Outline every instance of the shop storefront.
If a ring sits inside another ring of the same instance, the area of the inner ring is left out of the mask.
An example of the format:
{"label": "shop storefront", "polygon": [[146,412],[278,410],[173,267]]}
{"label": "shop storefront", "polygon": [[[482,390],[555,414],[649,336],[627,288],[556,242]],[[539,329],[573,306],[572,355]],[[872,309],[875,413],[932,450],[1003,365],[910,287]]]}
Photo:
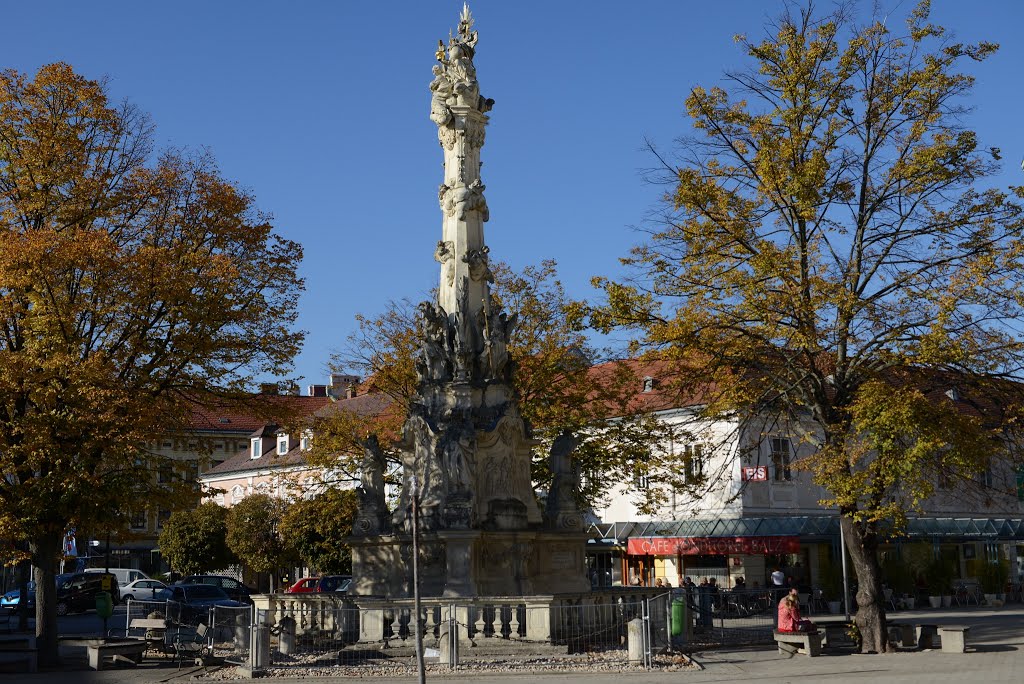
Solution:
{"label": "shop storefront", "polygon": [[[781,570],[787,583],[807,591],[820,590],[833,595],[839,590],[842,575],[838,518],[834,516],[801,516],[602,524],[591,526],[596,543],[590,553],[601,547],[603,575],[616,583],[654,585],[658,579],[677,587],[684,577],[716,579],[718,586],[732,588],[740,577],[748,589],[769,585],[772,571]],[[949,568],[952,579],[981,577],[989,565],[1004,565],[1008,580],[1017,583],[1024,568],[1024,519],[950,518],[911,518],[905,531],[889,539],[881,548],[882,569],[890,574],[892,584],[910,582],[915,575],[914,563],[939,563]]]}

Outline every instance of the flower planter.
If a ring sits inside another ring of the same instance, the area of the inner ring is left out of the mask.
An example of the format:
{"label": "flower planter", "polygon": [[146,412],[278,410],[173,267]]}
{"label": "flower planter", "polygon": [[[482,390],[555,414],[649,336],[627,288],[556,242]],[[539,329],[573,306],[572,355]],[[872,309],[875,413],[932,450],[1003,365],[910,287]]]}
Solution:
{"label": "flower planter", "polygon": [[942,595],[942,607],[947,607],[945,608],[951,607],[952,601],[952,595]]}
{"label": "flower planter", "polygon": [[907,597],[902,600],[905,609],[910,610],[914,610],[915,608],[916,599],[912,597]]}
{"label": "flower planter", "polygon": [[931,608],[939,608],[942,603],[942,597],[938,596],[928,596],[929,603]]}

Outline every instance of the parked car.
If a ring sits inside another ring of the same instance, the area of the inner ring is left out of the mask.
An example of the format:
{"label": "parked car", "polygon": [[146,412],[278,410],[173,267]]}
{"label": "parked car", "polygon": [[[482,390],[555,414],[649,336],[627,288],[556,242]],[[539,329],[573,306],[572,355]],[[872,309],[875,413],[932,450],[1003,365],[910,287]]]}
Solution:
{"label": "parked car", "polygon": [[141,579],[150,579],[148,575],[140,570],[129,568],[111,568],[105,571],[103,568],[86,568],[83,572],[94,573],[99,573],[108,572],[116,577],[119,586],[123,588],[129,584]]}
{"label": "parked car", "polygon": [[221,588],[231,599],[248,604],[253,603],[250,594],[254,592],[245,585],[233,578],[224,576],[212,575],[194,575],[185,577],[176,582],[174,586],[181,585],[207,585]]}
{"label": "parked car", "polygon": [[[55,577],[56,593],[55,591],[57,615],[64,615],[75,612],[82,612],[96,608],[96,595],[103,591],[110,591],[115,605],[120,601],[120,593],[115,576],[108,573],[82,572],[60,574]],[[20,589],[15,589],[4,594],[0,601],[0,607],[13,611],[17,610],[20,600]],[[35,583],[30,580],[27,601],[28,607],[35,607]],[[106,585],[103,578],[107,579]]]}
{"label": "parked car", "polygon": [[315,591],[323,593],[346,593],[352,581],[351,575],[330,575],[319,578]]}
{"label": "parked car", "polygon": [[154,599],[158,601],[169,601],[174,602],[167,611],[167,617],[184,624],[197,624],[201,622],[207,623],[210,609],[216,607],[239,609],[248,607],[247,603],[232,600],[222,588],[207,584],[176,584],[157,591]]}
{"label": "parked car", "polygon": [[76,572],[56,576],[56,610],[58,615],[64,615],[75,612],[82,612],[96,608],[96,597],[100,592],[107,591],[111,593],[113,602],[116,606],[120,599],[119,587],[115,575],[107,573],[97,573]]}
{"label": "parked car", "polygon": [[163,582],[155,579],[138,579],[124,586],[121,590],[121,600],[152,600],[158,591],[167,587]]}
{"label": "parked car", "polygon": [[286,588],[285,593],[311,593],[317,591],[317,585],[321,578],[317,577],[306,577],[297,581],[287,589]]}
{"label": "parked car", "polygon": [[[0,608],[6,609],[12,612],[17,611],[20,600],[20,588],[9,591],[0,598]],[[33,609],[35,602],[35,594],[34,596],[35,585],[35,581],[28,581],[28,590],[27,605]]]}

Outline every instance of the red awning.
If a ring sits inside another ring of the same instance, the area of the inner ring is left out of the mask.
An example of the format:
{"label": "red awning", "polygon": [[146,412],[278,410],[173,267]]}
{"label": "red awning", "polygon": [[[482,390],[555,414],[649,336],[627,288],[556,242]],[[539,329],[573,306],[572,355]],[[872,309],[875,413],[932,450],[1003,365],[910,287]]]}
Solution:
{"label": "red awning", "polygon": [[742,554],[752,555],[771,554],[787,554],[799,552],[799,537],[791,536],[765,536],[761,537],[640,537],[628,539],[627,550],[628,555],[654,555],[663,556],[686,555],[719,555]]}

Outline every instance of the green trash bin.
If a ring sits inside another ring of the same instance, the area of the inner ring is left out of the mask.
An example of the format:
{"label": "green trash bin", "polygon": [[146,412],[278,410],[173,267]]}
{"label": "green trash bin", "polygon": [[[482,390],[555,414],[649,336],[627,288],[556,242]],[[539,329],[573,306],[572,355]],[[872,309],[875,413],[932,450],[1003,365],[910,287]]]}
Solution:
{"label": "green trash bin", "polygon": [[673,601],[671,607],[671,636],[681,636],[685,634],[686,621],[688,620],[688,611],[684,597],[676,597]]}
{"label": "green trash bin", "polygon": [[97,592],[95,599],[97,616],[105,620],[109,618],[113,612],[113,602],[111,593],[106,591]]}

